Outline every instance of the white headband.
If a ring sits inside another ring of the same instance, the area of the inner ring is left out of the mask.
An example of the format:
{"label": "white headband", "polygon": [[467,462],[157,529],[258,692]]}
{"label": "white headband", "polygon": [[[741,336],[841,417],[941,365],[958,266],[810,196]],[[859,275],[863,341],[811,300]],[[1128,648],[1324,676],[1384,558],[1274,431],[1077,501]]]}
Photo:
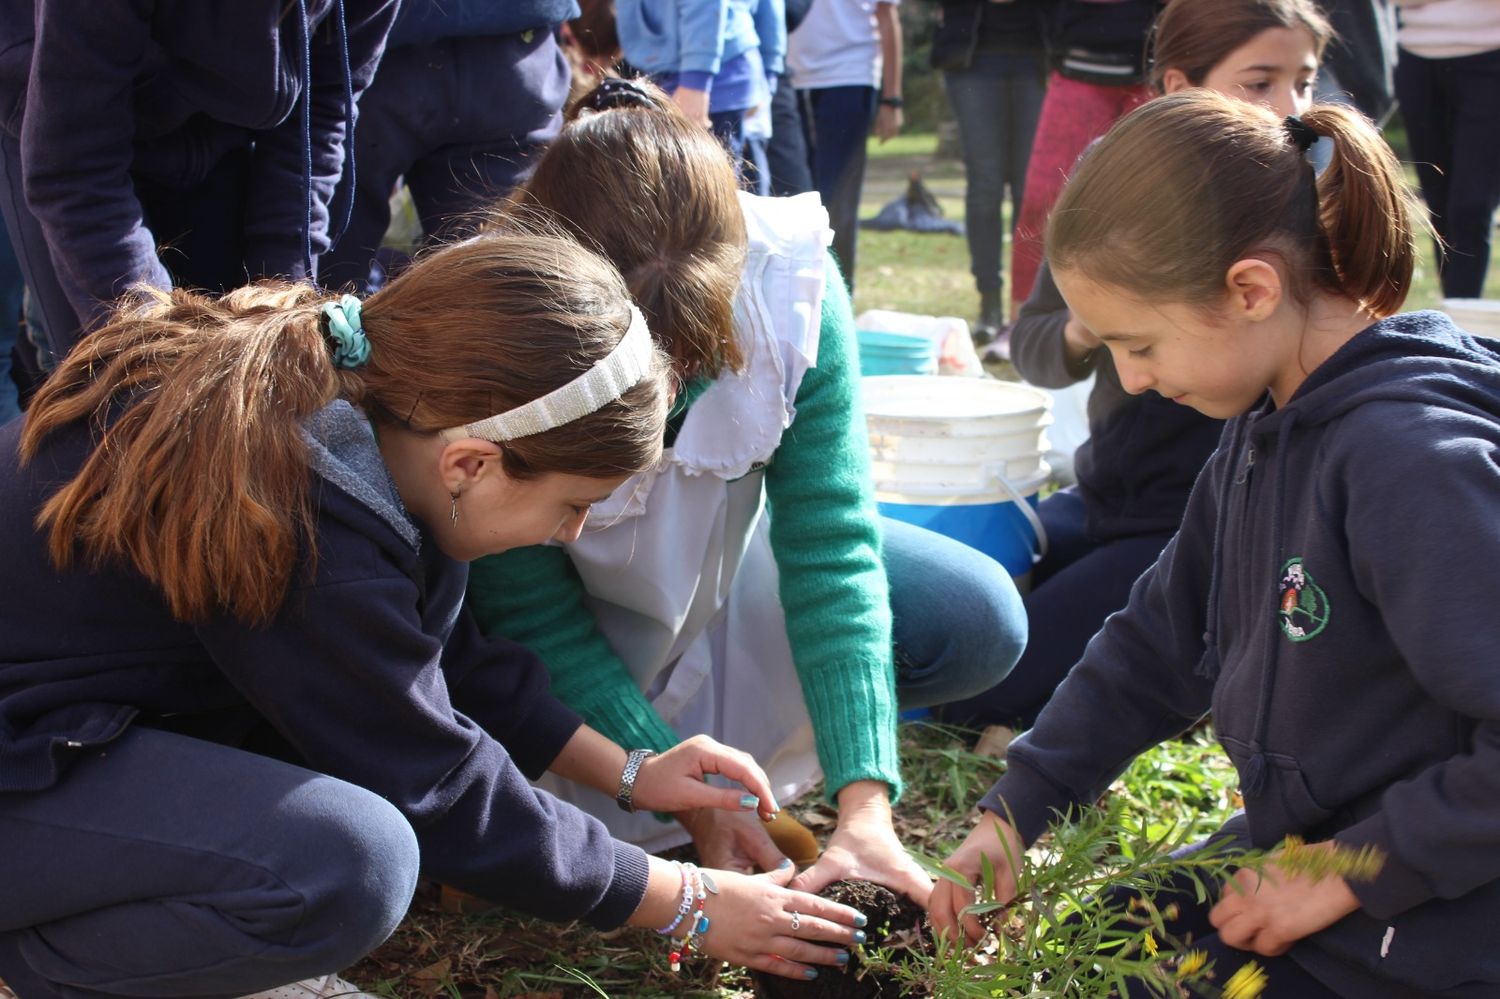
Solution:
{"label": "white headband", "polygon": [[509,410],[466,425],[441,431],[440,436],[448,442],[471,437],[499,443],[543,432],[591,414],[618,399],[650,373],[655,350],[653,341],[644,318],[635,305],[630,304],[631,320],[628,330],[613,350],[591,368],[564,385],[536,399]]}

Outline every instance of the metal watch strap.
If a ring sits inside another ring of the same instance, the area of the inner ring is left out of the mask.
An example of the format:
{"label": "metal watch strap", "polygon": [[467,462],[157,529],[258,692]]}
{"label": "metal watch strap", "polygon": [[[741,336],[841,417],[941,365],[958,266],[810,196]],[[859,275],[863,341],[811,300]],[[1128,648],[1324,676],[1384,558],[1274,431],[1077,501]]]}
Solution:
{"label": "metal watch strap", "polygon": [[640,767],[645,760],[657,754],[653,751],[646,749],[636,749],[629,752],[622,772],[616,797],[617,804],[624,811],[632,813],[636,810],[633,801],[634,786]]}

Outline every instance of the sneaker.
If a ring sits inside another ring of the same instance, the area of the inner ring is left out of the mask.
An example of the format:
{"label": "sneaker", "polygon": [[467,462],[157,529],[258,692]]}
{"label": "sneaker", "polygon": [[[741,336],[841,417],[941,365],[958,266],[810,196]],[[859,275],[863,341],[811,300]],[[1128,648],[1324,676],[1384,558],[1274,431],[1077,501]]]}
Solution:
{"label": "sneaker", "polygon": [[980,314],[971,331],[972,338],[976,347],[984,347],[997,339],[1001,334],[1003,327],[1001,292],[997,289],[981,291]]}
{"label": "sneaker", "polygon": [[242,997],[240,999],[336,999],[379,999],[336,975],[329,975],[322,978],[305,980]]}

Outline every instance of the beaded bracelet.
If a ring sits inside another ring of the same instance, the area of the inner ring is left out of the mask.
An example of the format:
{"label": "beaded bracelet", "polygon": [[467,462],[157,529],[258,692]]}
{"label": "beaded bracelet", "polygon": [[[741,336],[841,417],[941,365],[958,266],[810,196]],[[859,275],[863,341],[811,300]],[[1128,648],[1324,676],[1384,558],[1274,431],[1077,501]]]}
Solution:
{"label": "beaded bracelet", "polygon": [[692,870],[693,865],[673,861],[674,865],[679,869],[682,881],[682,898],[675,917],[666,927],[656,930],[659,935],[670,935],[675,931],[692,908],[695,895]]}
{"label": "beaded bracelet", "polygon": [[691,888],[694,905],[692,917],[689,921],[687,932],[678,947],[669,954],[669,964],[672,972],[680,971],[682,958],[688,954],[695,934],[701,934],[707,931],[709,922],[704,910],[707,895],[702,878],[694,865],[684,864],[684,872],[693,882]]}

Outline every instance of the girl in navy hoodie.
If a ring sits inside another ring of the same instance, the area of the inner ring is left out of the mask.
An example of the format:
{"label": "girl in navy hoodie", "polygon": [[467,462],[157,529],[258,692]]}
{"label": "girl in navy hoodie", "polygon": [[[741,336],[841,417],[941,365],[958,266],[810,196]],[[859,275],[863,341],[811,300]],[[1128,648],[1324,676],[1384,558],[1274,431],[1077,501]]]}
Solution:
{"label": "girl in navy hoodie", "polygon": [[[1263,879],[1246,869],[1196,913],[1188,896],[1179,929],[1214,960],[1219,983],[1253,958],[1269,972],[1268,996],[1476,997],[1500,994],[1500,954],[1492,944],[1500,897],[1500,633],[1492,607],[1500,563],[1500,352],[1431,312],[1398,315],[1414,266],[1414,217],[1396,160],[1367,120],[1339,106],[1317,106],[1296,119],[1199,89],[1155,100],[1123,120],[1083,161],[1053,213],[1047,243],[1058,285],[1072,312],[1107,345],[1127,391],[1151,391],[1230,423],[1192,494],[1181,530],[1093,642],[1028,733],[1011,747],[1009,770],[982,801],[980,822],[949,863],[973,879],[986,855],[996,864],[1001,898],[1015,891],[1005,856],[1039,836],[1055,813],[1092,803],[1136,753],[1212,714],[1217,734],[1240,774],[1246,810],[1225,829],[1243,845],[1269,850],[1296,834],[1320,852],[1371,847],[1383,861],[1372,879],[1315,878],[1270,862]],[[980,926],[962,912],[973,896],[946,880],[932,894],[935,925],[977,936]],[[1332,143],[1332,164],[1316,180],[1305,151],[1315,142]]]}
{"label": "girl in navy hoodie", "polygon": [[[335,973],[379,944],[402,916],[420,869],[449,884],[545,918],[694,930],[700,951],[802,978],[847,954],[809,941],[852,943],[857,912],[782,887],[795,872],[700,877],[610,838],[602,824],[528,784],[545,770],[614,793],[623,806],[665,810],[702,805],[775,813],[763,773],[743,755],[702,738],[652,757],[610,743],[549,694],[542,663],[515,644],[482,638],[463,602],[468,560],[515,546],[576,538],[592,504],[659,457],[668,397],[666,366],[616,270],[562,237],[518,234],[477,238],[433,252],[365,303],[298,285],[247,286],[217,301],[181,290],[130,301],[65,360],[24,418],[0,429],[0,559],[14,585],[0,612],[0,975],[21,997],[234,996],[321,974],[282,996],[345,992]],[[745,787],[710,788],[702,774],[721,773]]]}

